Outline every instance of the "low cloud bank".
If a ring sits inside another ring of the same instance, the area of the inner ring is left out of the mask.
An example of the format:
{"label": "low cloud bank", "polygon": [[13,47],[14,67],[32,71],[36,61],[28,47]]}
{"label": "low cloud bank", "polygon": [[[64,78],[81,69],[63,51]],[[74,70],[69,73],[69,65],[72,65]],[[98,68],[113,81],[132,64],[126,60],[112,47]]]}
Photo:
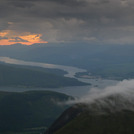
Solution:
{"label": "low cloud bank", "polygon": [[80,98],[76,98],[73,100],[69,100],[71,101],[66,102],[66,104],[76,104],[83,103],[88,105],[90,109],[94,107],[94,110],[99,110],[106,109],[110,111],[110,112],[114,111],[127,110],[133,110],[134,112],[134,79],[130,79],[132,80],[124,80],[118,83],[114,86],[109,86],[103,89],[96,88],[92,88],[87,95]]}

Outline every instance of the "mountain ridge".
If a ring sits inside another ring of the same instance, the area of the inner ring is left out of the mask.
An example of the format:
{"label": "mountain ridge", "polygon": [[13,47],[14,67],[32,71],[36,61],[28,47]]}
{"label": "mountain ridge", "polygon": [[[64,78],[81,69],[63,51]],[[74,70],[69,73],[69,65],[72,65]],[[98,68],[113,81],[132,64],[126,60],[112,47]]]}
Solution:
{"label": "mountain ridge", "polygon": [[[12,132],[19,134],[19,132],[24,132],[28,129],[32,131],[33,132],[32,128],[38,128],[39,130],[38,134],[39,133],[46,129],[45,128],[49,127],[52,122],[67,108],[69,107],[67,106],[62,106],[57,103],[59,102],[63,102],[69,100],[67,99],[72,99],[74,98],[61,93],[50,91],[35,91],[15,92],[8,92],[0,91],[0,133]],[[42,130],[39,129],[42,127]]]}
{"label": "mountain ridge", "polygon": [[[134,102],[130,103],[126,98],[122,97],[119,95],[113,95],[107,97],[102,100],[97,100],[90,104],[86,103],[76,104],[71,107],[63,112],[63,113],[53,124],[45,133],[46,134],[76,134],[74,133],[81,134],[107,134],[130,134],[134,133]],[[127,103],[125,104],[127,105],[120,104],[123,102]],[[122,99],[126,99],[124,100],[122,102]],[[113,103],[110,102],[113,101]],[[104,103],[105,100],[105,105]]]}

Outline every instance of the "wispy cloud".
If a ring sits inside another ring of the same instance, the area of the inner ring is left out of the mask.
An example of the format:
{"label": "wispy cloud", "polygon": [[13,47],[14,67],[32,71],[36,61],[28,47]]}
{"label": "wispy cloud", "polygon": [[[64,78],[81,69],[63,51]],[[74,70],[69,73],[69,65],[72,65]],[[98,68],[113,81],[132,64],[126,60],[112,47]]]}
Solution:
{"label": "wispy cloud", "polygon": [[[125,109],[130,110],[134,110],[134,79],[130,80],[124,80],[118,83],[114,86],[109,86],[103,89],[96,88],[92,88],[87,95],[80,98],[76,98],[75,100],[71,100],[66,103],[68,104],[77,104],[82,103],[87,105],[92,109],[96,108],[95,110],[102,110],[101,108],[109,109],[111,111],[115,111]],[[94,106],[96,107],[93,108],[93,106]]]}

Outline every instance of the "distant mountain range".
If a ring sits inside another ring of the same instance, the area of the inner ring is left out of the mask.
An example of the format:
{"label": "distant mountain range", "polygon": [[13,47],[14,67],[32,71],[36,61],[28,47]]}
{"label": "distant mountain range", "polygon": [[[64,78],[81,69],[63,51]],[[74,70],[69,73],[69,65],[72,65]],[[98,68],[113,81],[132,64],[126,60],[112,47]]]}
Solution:
{"label": "distant mountain range", "polygon": [[133,51],[134,49],[134,45],[106,45],[86,44],[63,44],[65,43],[57,44],[53,44],[47,43],[49,44],[35,44],[31,46],[29,46],[18,44],[13,45],[9,46],[0,46],[0,56],[4,56],[14,58],[20,59],[28,61],[32,61],[50,63],[54,64],[67,65],[78,67],[82,68],[87,70],[94,75],[98,75],[104,78],[119,79],[121,79],[134,78],[134,62],[133,64],[134,55]]}

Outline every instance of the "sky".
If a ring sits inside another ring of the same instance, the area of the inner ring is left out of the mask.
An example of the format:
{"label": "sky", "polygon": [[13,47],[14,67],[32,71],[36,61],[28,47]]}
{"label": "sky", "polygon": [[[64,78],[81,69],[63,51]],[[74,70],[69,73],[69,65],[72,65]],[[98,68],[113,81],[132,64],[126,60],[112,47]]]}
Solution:
{"label": "sky", "polygon": [[76,42],[80,42],[104,44],[134,44],[134,0],[0,0],[0,45],[9,45],[13,44],[18,43],[29,45],[36,43],[59,43],[70,42],[68,43]]}

